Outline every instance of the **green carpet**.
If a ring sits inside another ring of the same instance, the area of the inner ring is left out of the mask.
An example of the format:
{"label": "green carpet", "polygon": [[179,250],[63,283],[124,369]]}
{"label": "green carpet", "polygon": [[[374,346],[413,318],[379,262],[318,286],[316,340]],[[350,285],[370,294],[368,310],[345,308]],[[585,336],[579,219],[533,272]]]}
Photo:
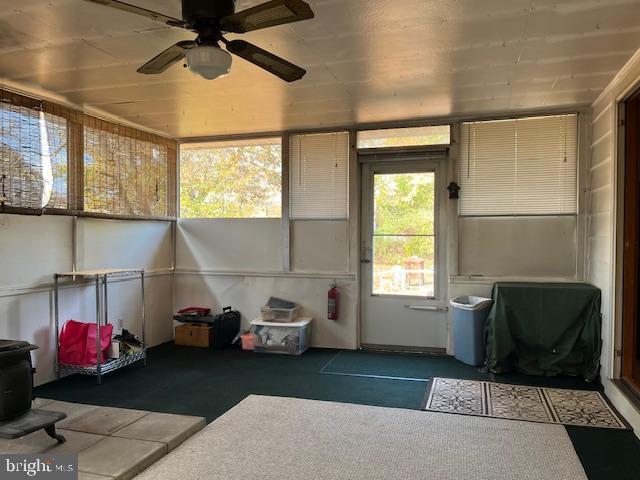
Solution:
{"label": "green carpet", "polygon": [[335,375],[416,381],[422,381],[426,382],[433,377],[440,377],[474,380],[497,381],[505,383],[525,384],[535,386],[580,389],[601,389],[598,383],[587,383],[577,377],[540,377],[514,373],[499,375],[483,373],[477,368],[466,365],[447,356],[354,351],[339,351],[321,368],[320,373],[324,374]]}
{"label": "green carpet", "polygon": [[[323,374],[321,370],[348,372],[368,372],[363,375],[392,374],[387,376],[414,377],[417,373],[429,378],[436,376],[494,381],[553,387],[599,389],[598,384],[587,384],[577,378],[557,377],[537,377],[515,374],[492,375],[482,373],[449,357],[356,352],[343,352],[336,357],[337,351],[312,349],[300,357],[260,354],[235,350],[216,351],[165,344],[150,350],[147,367],[133,366],[104,376],[102,386],[96,385],[94,378],[75,375],[36,388],[36,396],[60,400],[206,417],[211,422],[251,394],[291,397],[413,409],[420,409],[428,384],[423,382],[345,375]],[[566,427],[590,480],[636,480],[640,465],[640,442],[632,432]]]}
{"label": "green carpet", "polygon": [[347,351],[340,351],[321,369],[320,373],[332,375],[354,376],[384,379],[392,379],[428,382],[429,378],[433,376],[434,360],[422,355],[392,355],[376,353],[363,354],[359,352]]}

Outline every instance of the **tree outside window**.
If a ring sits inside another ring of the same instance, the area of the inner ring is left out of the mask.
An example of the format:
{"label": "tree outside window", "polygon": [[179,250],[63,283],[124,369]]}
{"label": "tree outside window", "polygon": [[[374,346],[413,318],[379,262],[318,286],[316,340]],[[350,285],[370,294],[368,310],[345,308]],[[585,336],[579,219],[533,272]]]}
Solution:
{"label": "tree outside window", "polygon": [[182,218],[279,218],[281,214],[282,151],[280,138],[276,138],[232,144],[228,142],[191,145],[183,145],[181,149],[180,172],[180,214]]}

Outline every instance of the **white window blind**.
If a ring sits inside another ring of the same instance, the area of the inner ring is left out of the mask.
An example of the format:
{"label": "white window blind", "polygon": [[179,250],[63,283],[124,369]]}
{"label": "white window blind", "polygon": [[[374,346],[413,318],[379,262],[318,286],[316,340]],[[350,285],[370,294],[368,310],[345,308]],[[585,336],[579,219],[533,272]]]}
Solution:
{"label": "white window blind", "polygon": [[577,214],[577,115],[557,115],[506,120],[462,123],[461,138],[459,181],[460,189],[459,214],[464,216],[541,215]]}
{"label": "white window blind", "polygon": [[348,188],[349,132],[334,132],[336,133],[295,135],[290,138],[290,218],[295,219],[343,219],[348,218]]}

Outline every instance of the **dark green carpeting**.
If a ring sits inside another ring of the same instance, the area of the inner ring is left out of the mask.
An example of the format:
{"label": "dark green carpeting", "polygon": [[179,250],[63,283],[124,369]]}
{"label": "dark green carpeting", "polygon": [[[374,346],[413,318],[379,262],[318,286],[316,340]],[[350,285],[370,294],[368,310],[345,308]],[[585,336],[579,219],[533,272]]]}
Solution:
{"label": "dark green carpeting", "polygon": [[[576,378],[536,377],[516,374],[494,375],[484,374],[449,357],[424,356],[358,352],[339,352],[332,350],[312,350],[299,357],[254,354],[237,350],[216,351],[165,344],[150,350],[148,367],[133,366],[105,376],[100,387],[92,377],[73,376],[36,388],[36,394],[42,397],[68,401],[203,416],[212,421],[251,394],[273,395],[413,409],[420,409],[428,384],[423,382],[356,376],[350,374],[415,378],[417,374],[427,379],[435,376],[486,380],[553,387],[598,389],[598,384],[587,384]],[[640,442],[632,432],[572,427],[566,427],[590,480],[638,480],[640,468]],[[319,373],[324,370],[335,374]]]}
{"label": "dark green carpeting", "polygon": [[320,373],[334,375],[361,376],[365,377],[402,379],[427,382],[433,369],[430,362],[425,362],[422,356],[414,355],[396,355],[392,356],[385,354],[369,353],[363,356],[360,352],[344,351],[338,351],[320,371]]}
{"label": "dark green carpeting", "polygon": [[321,370],[321,373],[333,375],[396,378],[400,380],[419,380],[430,379],[436,376],[474,380],[483,380],[539,386],[579,389],[599,389],[599,385],[585,382],[579,378],[563,377],[538,377],[514,373],[507,375],[495,375],[482,373],[476,368],[470,367],[447,356],[403,354],[393,354],[377,352],[347,351],[338,351]]}

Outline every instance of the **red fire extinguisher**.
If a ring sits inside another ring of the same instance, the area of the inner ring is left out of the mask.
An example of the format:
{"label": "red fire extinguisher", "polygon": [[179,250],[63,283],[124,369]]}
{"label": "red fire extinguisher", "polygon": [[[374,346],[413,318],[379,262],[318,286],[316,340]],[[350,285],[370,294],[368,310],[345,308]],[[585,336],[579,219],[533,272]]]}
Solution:
{"label": "red fire extinguisher", "polygon": [[337,283],[335,280],[331,285],[328,294],[328,319],[336,321],[339,319],[339,309],[340,291],[337,287]]}

